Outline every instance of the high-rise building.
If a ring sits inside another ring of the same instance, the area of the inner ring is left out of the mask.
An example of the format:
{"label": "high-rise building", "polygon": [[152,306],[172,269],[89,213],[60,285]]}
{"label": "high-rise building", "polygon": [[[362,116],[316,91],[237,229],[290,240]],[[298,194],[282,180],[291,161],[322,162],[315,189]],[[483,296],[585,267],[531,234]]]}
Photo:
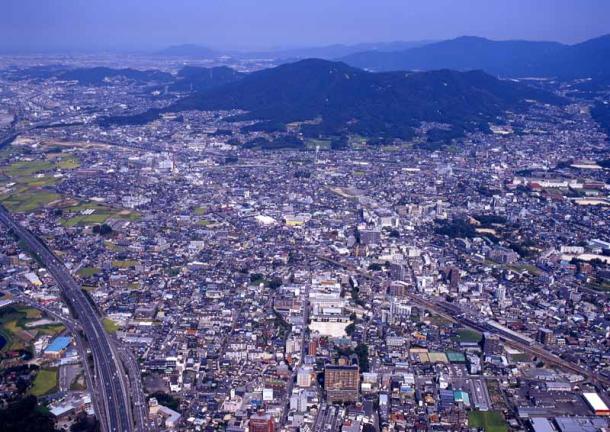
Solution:
{"label": "high-rise building", "polygon": [[381,243],[381,232],[378,230],[362,229],[364,230],[359,230],[360,243],[364,245],[377,245]]}
{"label": "high-rise building", "polygon": [[299,369],[297,373],[297,386],[302,387],[307,387],[311,386],[312,381],[314,374],[312,367],[308,366],[304,366]]}
{"label": "high-rise building", "polygon": [[503,303],[506,299],[506,287],[502,285],[500,285],[496,288],[496,292],[495,294],[496,298],[499,303]]}
{"label": "high-rise building", "polygon": [[484,332],[483,337],[483,350],[484,354],[488,355],[497,354],[501,352],[500,341],[499,336],[488,332]]}
{"label": "high-rise building", "polygon": [[461,279],[459,270],[455,267],[451,267],[448,272],[448,276],[449,284],[450,288],[454,289],[458,288]]}
{"label": "high-rise building", "polygon": [[408,273],[407,272],[407,267],[405,263],[399,262],[394,262],[390,264],[390,276],[392,280],[397,281],[406,281]]}
{"label": "high-rise building", "polygon": [[393,297],[401,298],[406,296],[407,291],[407,287],[404,283],[400,282],[392,282],[388,288],[388,294]]}
{"label": "high-rise building", "polygon": [[319,346],[319,338],[315,337],[313,337],[310,341],[308,347],[308,355],[313,356],[317,355],[317,351]]}
{"label": "high-rise building", "polygon": [[360,373],[358,365],[326,365],[324,374],[325,380],[325,389],[328,403],[340,402],[358,402]]}
{"label": "high-rise building", "polygon": [[539,342],[545,345],[551,345],[556,343],[556,339],[555,335],[552,330],[545,328],[540,328],[538,331],[537,338]]}
{"label": "high-rise building", "polygon": [[251,416],[248,423],[248,428],[249,432],[275,432],[275,422],[272,416],[263,412],[264,411],[259,411],[258,413]]}

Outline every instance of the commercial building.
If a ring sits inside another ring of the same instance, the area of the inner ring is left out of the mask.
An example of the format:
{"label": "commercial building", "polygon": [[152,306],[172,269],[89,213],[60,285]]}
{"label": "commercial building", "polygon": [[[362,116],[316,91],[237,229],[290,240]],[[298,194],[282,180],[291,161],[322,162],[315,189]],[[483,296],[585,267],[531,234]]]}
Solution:
{"label": "commercial building", "polygon": [[359,389],[360,375],[359,366],[355,365],[348,365],[344,366],[334,365],[327,365],[324,372],[326,397],[329,403],[342,402],[357,402],[359,393]]}

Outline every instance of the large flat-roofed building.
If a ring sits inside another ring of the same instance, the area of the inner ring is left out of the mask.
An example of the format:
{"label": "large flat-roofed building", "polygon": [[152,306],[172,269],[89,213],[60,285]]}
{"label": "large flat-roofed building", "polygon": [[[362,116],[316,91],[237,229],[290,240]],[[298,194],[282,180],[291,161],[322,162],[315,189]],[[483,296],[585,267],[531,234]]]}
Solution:
{"label": "large flat-roofed building", "polygon": [[610,410],[606,403],[605,403],[597,393],[593,392],[587,392],[582,394],[584,398],[588,404],[592,409],[596,415],[605,416],[610,416]]}
{"label": "large flat-roofed building", "polygon": [[324,371],[326,396],[328,403],[357,402],[359,394],[360,375],[359,366],[355,365],[348,365],[344,366],[334,365],[327,365]]}
{"label": "large flat-roofed building", "polygon": [[251,416],[248,423],[248,428],[249,432],[275,432],[275,422],[272,415],[263,412],[259,412]]}
{"label": "large flat-roofed building", "polygon": [[57,358],[61,357],[71,342],[71,337],[56,337],[53,341],[46,349],[44,353],[47,357]]}

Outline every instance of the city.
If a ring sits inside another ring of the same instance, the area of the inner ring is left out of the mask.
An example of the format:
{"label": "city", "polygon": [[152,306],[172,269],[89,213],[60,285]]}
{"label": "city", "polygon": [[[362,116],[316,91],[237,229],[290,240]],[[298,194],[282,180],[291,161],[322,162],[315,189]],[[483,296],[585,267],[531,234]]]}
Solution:
{"label": "city", "polygon": [[466,117],[487,124],[483,129],[465,127],[454,135],[457,120],[438,121],[422,117],[411,131],[378,139],[350,129],[358,121],[350,119],[340,138],[328,118],[272,124],[277,118],[251,119],[239,104],[216,109],[179,105],[213,74],[225,74],[214,91],[229,94],[235,84],[284,64],[276,58],[215,58],[184,65],[185,57],[103,55],[99,57],[45,55],[0,57],[0,420],[17,423],[21,415],[34,430],[175,431],[560,431],[609,431],[610,425],[610,127],[596,114],[610,98],[610,85],[593,90],[580,79],[527,79],[540,99],[506,109]]}

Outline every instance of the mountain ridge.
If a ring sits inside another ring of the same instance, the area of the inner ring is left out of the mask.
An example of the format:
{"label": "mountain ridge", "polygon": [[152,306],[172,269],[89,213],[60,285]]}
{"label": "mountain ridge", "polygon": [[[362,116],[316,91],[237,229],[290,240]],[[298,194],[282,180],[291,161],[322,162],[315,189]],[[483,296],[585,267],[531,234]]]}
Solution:
{"label": "mountain ridge", "polygon": [[[269,124],[303,122],[309,122],[300,129],[307,136],[335,136],[353,134],[386,139],[398,138],[405,139],[413,137],[416,128],[423,122],[449,123],[455,136],[460,136],[466,131],[485,129],[488,123],[508,109],[517,109],[527,104],[526,99],[537,99],[549,103],[563,103],[560,98],[517,82],[503,81],[481,71],[459,72],[447,70],[414,73],[402,72],[371,73],[342,63],[316,59],[309,59],[251,73],[236,81],[188,96],[162,110],[166,112],[177,112],[189,110],[245,110],[245,114],[236,116],[231,120],[268,122]],[[142,121],[142,115],[133,119]],[[151,112],[145,118],[151,119]]]}
{"label": "mountain ridge", "polygon": [[509,77],[557,77],[567,79],[594,77],[604,77],[610,75],[610,34],[572,45],[566,45],[556,42],[514,40],[498,41],[472,36],[464,36],[419,47],[386,53],[369,51],[354,54],[337,59],[355,67],[378,71],[403,70],[431,70],[445,68],[460,70],[480,69],[495,75]]}

